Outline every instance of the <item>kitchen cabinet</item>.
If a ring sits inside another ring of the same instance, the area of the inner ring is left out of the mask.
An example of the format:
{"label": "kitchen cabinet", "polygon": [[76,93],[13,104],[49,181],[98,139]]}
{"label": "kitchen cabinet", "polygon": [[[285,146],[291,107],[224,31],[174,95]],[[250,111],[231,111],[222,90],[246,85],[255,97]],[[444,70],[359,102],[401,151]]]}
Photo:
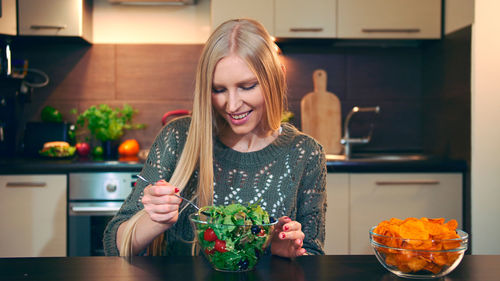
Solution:
{"label": "kitchen cabinet", "polygon": [[262,23],[267,30],[272,36],[274,33],[274,1],[270,0],[254,0],[250,1],[246,0],[211,0],[211,30],[213,30],[222,23],[230,19],[239,18],[252,18]]}
{"label": "kitchen cabinet", "polygon": [[340,255],[349,253],[349,212],[348,214],[349,207],[349,173],[327,173],[327,207],[325,231],[326,231],[325,244],[324,246],[326,254],[333,255],[339,254]]}
{"label": "kitchen cabinet", "polygon": [[462,173],[329,173],[327,177],[327,191],[328,209],[327,213],[325,249],[327,254],[372,254],[372,250],[369,244],[368,233],[369,229],[380,222],[394,217],[402,219],[409,217],[444,217],[447,221],[455,218],[462,229],[463,206],[462,193]]}
{"label": "kitchen cabinet", "polygon": [[291,0],[260,0],[256,1],[238,0],[212,0],[211,12],[213,29],[227,19],[241,17],[249,17],[261,21],[271,34],[279,38],[335,38],[358,39],[441,39],[441,0],[435,0],[313,0],[309,1]]}
{"label": "kitchen cabinet", "polygon": [[444,33],[447,35],[472,24],[474,21],[474,0],[445,0],[444,3],[445,10],[444,19]]}
{"label": "kitchen cabinet", "polygon": [[0,3],[1,7],[0,11],[0,34],[9,35],[16,35],[17,33],[16,0],[1,0]]}
{"label": "kitchen cabinet", "polygon": [[404,1],[398,0],[338,0],[337,23],[337,34],[338,38],[398,39],[439,39],[441,36],[441,0],[408,0]]}
{"label": "kitchen cabinet", "polygon": [[18,0],[19,35],[50,36],[58,36],[81,37],[90,42],[92,39],[92,0],[43,0],[39,1],[25,0]]}
{"label": "kitchen cabinet", "polygon": [[275,0],[275,11],[274,15],[275,23],[275,36],[283,38],[332,38],[336,37],[336,11],[337,5],[336,0],[312,0],[308,1],[298,0]]}
{"label": "kitchen cabinet", "polygon": [[66,236],[67,175],[39,175],[32,174],[28,175],[0,175],[0,224],[2,229],[0,233],[0,257],[33,257],[56,256],[66,256]]}

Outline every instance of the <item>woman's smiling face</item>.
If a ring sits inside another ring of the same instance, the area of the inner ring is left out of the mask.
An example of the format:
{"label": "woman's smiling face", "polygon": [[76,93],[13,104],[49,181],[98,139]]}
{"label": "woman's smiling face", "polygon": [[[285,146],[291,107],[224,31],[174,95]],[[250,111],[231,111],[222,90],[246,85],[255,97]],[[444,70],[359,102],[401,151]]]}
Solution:
{"label": "woman's smiling face", "polygon": [[217,113],[221,115],[227,122],[234,134],[240,137],[249,134],[259,135],[266,132],[263,129],[262,119],[265,113],[265,101],[262,89],[255,74],[251,71],[246,62],[236,55],[232,54],[221,59],[216,65],[213,78],[212,89],[212,103]]}

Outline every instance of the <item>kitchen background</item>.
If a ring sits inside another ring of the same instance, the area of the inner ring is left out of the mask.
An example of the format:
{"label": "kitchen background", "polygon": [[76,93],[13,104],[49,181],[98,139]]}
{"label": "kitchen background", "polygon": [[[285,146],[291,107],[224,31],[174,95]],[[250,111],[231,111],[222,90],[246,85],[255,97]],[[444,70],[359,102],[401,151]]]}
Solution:
{"label": "kitchen background", "polygon": [[[287,71],[289,108],[295,115],[292,122],[300,129],[300,99],[306,94],[313,91],[312,72],[320,67],[328,72],[327,90],[337,95],[341,102],[344,118],[353,106],[381,106],[381,113],[376,117],[374,134],[370,144],[354,146],[354,151],[379,151],[424,152],[457,159],[470,159],[470,53],[471,31],[470,27],[450,34],[441,40],[397,40],[386,42],[362,41],[340,44],[336,41],[303,41],[279,44],[283,52],[282,59]],[[51,78],[47,87],[36,89],[30,104],[26,104],[23,122],[40,120],[40,110],[46,105],[51,105],[62,111],[65,120],[74,121],[75,117],[69,111],[76,107],[80,113],[91,105],[106,103],[114,107],[129,104],[140,111],[134,120],[148,125],[145,130],[129,131],[124,138],[136,138],[144,149],[149,147],[161,126],[161,117],[169,110],[191,108],[196,66],[203,44],[169,43],[118,43],[112,44],[95,42],[88,44],[81,40],[44,40],[40,38],[24,38],[13,43],[13,59],[28,59],[30,68],[41,69]],[[106,0],[95,0],[94,5],[94,30],[100,30],[99,23],[113,32],[108,21],[97,21],[106,15],[114,19],[113,26],[120,26],[124,18],[117,22],[118,14]],[[353,136],[362,136],[368,132],[369,116],[361,116],[352,119]],[[125,14],[134,8],[145,13],[152,7],[119,7]],[[207,1],[200,1],[192,9],[205,9],[208,17]],[[180,9],[177,7],[160,7],[164,9]],[[134,36],[124,34],[121,40]]]}
{"label": "kitchen background", "polygon": [[[293,123],[300,127],[299,100],[312,89],[311,77],[313,69],[322,68],[328,72],[327,90],[340,97],[344,117],[353,105],[380,105],[382,110],[378,117],[371,144],[354,147],[358,151],[421,151],[468,161],[472,170],[472,177],[468,174],[464,195],[474,203],[464,208],[472,209],[475,248],[477,252],[487,253],[497,251],[487,243],[489,237],[498,227],[487,223],[484,217],[499,211],[491,201],[498,185],[495,177],[498,160],[492,158],[499,146],[493,145],[498,136],[494,131],[497,105],[495,66],[496,58],[494,48],[499,45],[490,34],[496,34],[498,24],[479,16],[497,10],[498,4],[474,4],[476,13],[474,25],[447,33],[441,40],[395,41],[374,43],[363,41],[348,42],[333,40],[329,42],[306,41],[279,44],[283,51],[282,59],[287,69],[290,109],[296,114]],[[115,7],[105,0],[93,0],[93,39],[91,45],[80,40],[59,40],[55,38],[25,38],[12,43],[14,59],[28,59],[30,68],[42,69],[52,79],[46,87],[35,90],[30,102],[25,105],[23,119],[19,128],[27,121],[39,120],[40,110],[46,105],[53,105],[62,111],[67,120],[74,121],[69,111],[72,107],[81,111],[91,105],[105,103],[113,106],[128,103],[139,110],[136,121],[148,124],[148,129],[126,133],[126,138],[137,138],[146,149],[161,126],[160,119],[164,112],[174,109],[190,108],[195,66],[204,40],[209,36],[210,0],[198,0],[196,5],[188,7]],[[443,6],[471,1],[442,0]],[[364,120],[356,120],[356,126],[364,126]]]}

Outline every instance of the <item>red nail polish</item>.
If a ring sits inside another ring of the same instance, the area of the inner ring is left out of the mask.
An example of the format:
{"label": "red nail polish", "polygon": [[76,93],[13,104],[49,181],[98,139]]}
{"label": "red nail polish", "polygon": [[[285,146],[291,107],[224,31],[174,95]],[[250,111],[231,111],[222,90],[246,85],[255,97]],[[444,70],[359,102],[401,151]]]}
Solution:
{"label": "red nail polish", "polygon": [[178,193],[179,191],[180,190],[176,187],[174,191],[176,192],[174,193]]}
{"label": "red nail polish", "polygon": [[286,236],[286,234],[285,233],[281,233],[281,237],[283,240]]}
{"label": "red nail polish", "polygon": [[285,231],[289,230],[289,227],[285,225],[284,228]]}

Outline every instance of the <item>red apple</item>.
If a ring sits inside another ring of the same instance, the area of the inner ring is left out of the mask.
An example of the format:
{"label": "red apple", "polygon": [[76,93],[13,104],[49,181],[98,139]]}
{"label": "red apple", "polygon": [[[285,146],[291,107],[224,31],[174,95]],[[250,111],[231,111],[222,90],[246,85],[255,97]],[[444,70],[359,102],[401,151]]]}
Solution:
{"label": "red apple", "polygon": [[76,144],[76,148],[77,154],[81,157],[87,157],[90,153],[90,145],[86,142],[81,142]]}

